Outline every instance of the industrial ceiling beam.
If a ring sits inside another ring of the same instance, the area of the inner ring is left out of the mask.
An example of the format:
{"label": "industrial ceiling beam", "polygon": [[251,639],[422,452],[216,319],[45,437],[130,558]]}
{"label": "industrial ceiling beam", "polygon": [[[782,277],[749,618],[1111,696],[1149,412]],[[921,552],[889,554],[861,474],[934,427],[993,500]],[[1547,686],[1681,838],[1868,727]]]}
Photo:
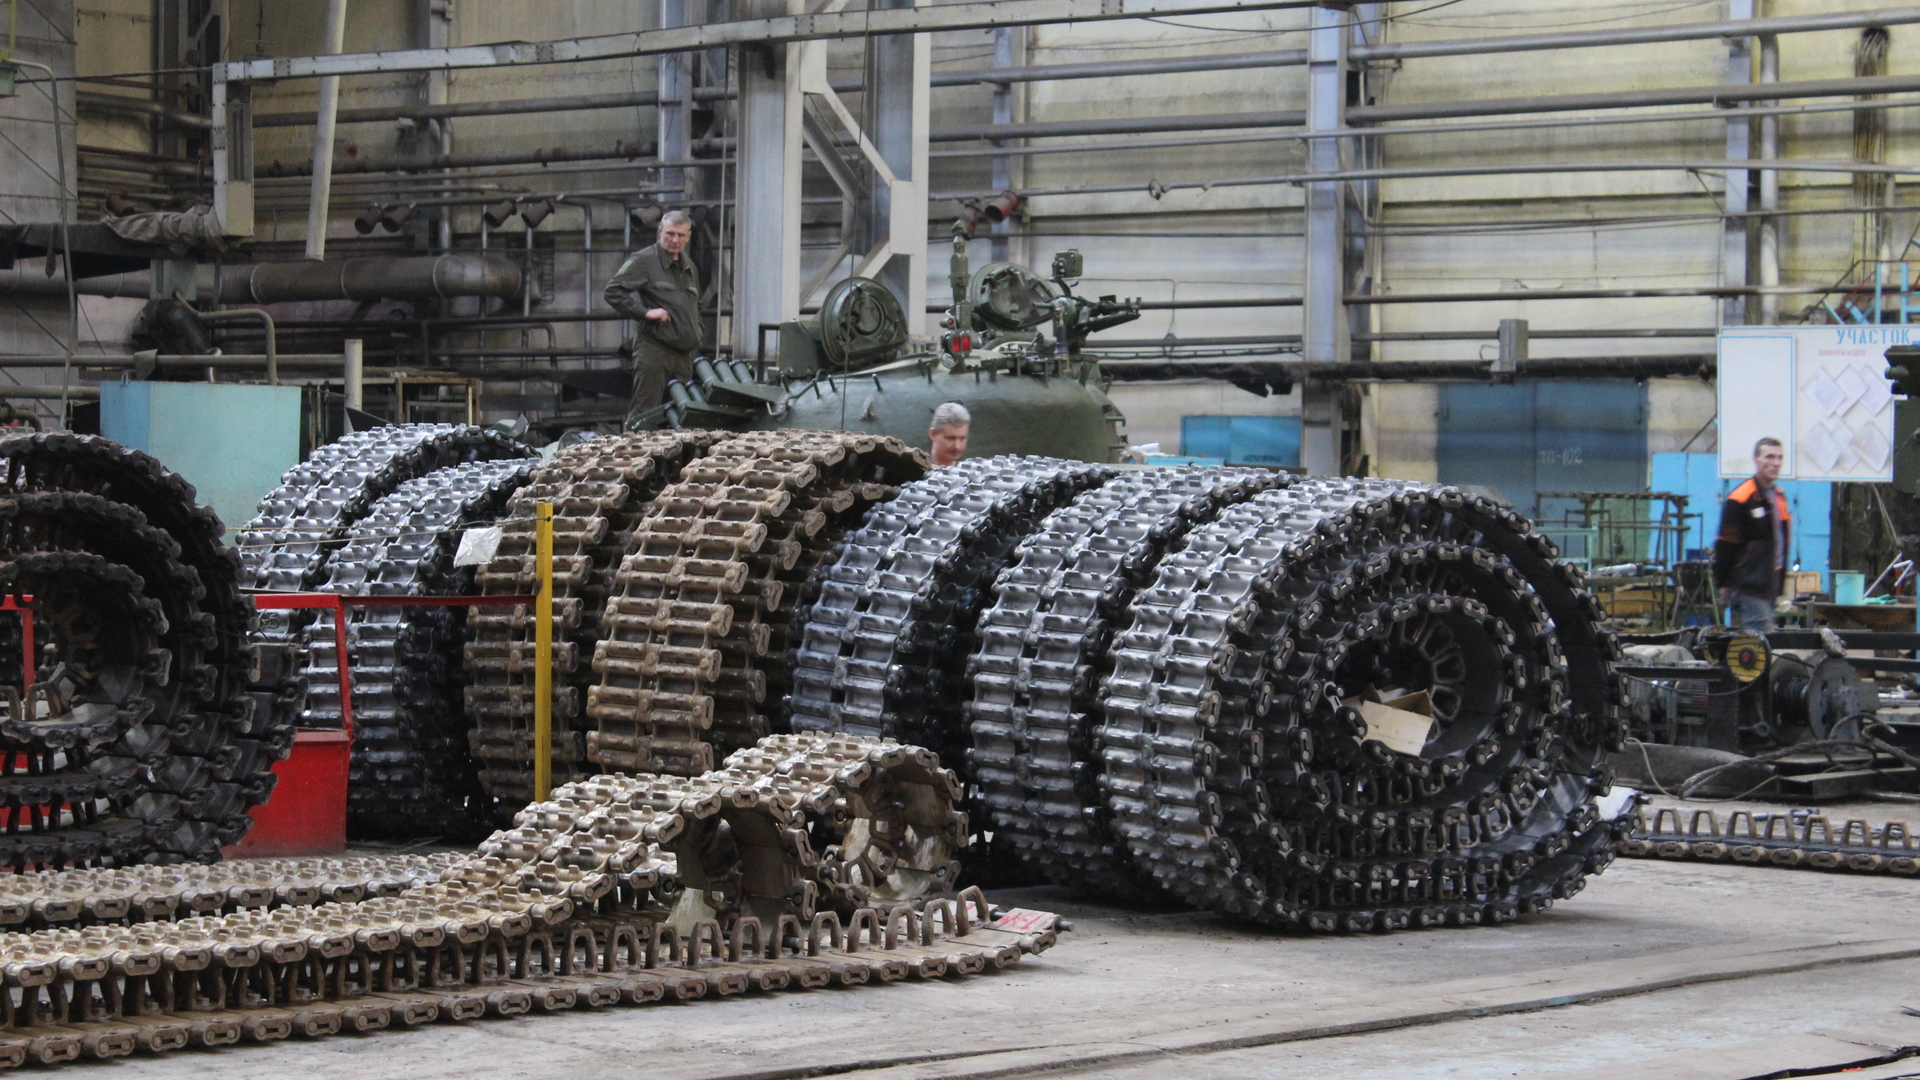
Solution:
{"label": "industrial ceiling beam", "polygon": [[796,14],[574,39],[347,54],[232,61],[213,66],[216,81],[232,82],[393,72],[443,70],[608,60],[727,46],[763,47],[814,40],[1142,18],[1318,7],[1318,0],[968,0],[956,3],[918,7]]}
{"label": "industrial ceiling beam", "polygon": [[[1751,35],[1808,32],[1920,23],[1920,6],[1826,15],[1747,19],[1585,33],[1510,35],[1496,37],[1354,46],[1350,58],[1365,61],[1570,49],[1728,37],[1742,41]],[[929,81],[933,87],[1177,74],[1306,65],[1307,49],[1285,50],[1070,64],[1039,65],[933,72]],[[660,96],[651,90],[607,95],[578,95],[422,106],[406,105],[340,110],[339,123],[380,122],[407,118],[424,119],[655,106]],[[256,127],[312,125],[314,111],[265,114],[255,118]],[[716,100],[732,96],[725,89],[714,87],[697,89],[695,100]],[[844,93],[862,90],[862,79],[835,79],[833,88]]]}

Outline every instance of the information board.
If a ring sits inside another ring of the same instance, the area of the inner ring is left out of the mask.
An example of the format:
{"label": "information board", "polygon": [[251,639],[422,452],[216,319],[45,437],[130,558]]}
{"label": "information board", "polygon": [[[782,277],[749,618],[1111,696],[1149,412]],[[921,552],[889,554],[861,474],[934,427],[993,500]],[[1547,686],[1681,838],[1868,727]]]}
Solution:
{"label": "information board", "polygon": [[1915,328],[1903,326],[1729,327],[1719,334],[1718,363],[1719,474],[1725,478],[1751,475],[1754,442],[1767,435],[1782,441],[1787,455],[1781,478],[1801,480],[1884,482],[1892,480],[1893,436],[1893,394],[1885,375],[1885,348],[1908,343]]}

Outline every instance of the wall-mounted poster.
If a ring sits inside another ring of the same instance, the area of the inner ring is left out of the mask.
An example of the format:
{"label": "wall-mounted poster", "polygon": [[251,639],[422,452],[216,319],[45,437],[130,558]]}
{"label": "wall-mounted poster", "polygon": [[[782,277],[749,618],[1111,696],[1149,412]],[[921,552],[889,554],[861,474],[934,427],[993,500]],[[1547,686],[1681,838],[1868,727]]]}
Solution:
{"label": "wall-mounted poster", "polygon": [[1885,377],[1887,346],[1910,343],[1913,326],[1850,326],[1724,328],[1719,335],[1718,364],[1719,473],[1726,478],[1752,474],[1751,450],[1758,439],[1769,436],[1781,440],[1787,453],[1782,479],[1883,482],[1892,480],[1894,440],[1892,387]]}

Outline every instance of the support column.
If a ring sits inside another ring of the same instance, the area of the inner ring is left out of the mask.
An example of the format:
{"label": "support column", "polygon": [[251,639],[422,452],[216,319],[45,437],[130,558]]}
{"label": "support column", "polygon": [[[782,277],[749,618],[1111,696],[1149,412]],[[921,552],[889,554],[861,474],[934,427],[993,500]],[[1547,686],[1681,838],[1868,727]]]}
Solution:
{"label": "support column", "polygon": [[[1303,359],[1310,364],[1343,362],[1349,359],[1351,338],[1344,299],[1347,285],[1344,181],[1316,181],[1305,184],[1305,243],[1303,305]],[[1348,40],[1353,17],[1344,6],[1311,9],[1308,48],[1306,127],[1308,133],[1339,130],[1344,124]],[[1302,387],[1302,463],[1309,475],[1329,475],[1340,471],[1340,433],[1342,424],[1339,387],[1309,380]],[[1307,140],[1307,173],[1339,172],[1345,152],[1344,140],[1328,138]]]}
{"label": "support column", "polygon": [[[867,39],[867,64],[863,127],[876,152],[892,175],[887,177],[875,170],[870,183],[871,231],[866,248],[870,255],[884,245],[888,256],[870,267],[869,273],[893,292],[908,315],[910,329],[918,336],[926,333],[927,176],[929,131],[930,35],[926,34],[876,36]],[[875,0],[875,8],[910,9],[917,6],[917,0]]]}
{"label": "support column", "polygon": [[[739,131],[737,144],[738,224],[735,232],[733,340],[743,348],[756,341],[758,324],[782,322],[799,314],[801,107],[799,45],[742,45],[737,61]],[[805,13],[802,0],[741,0],[737,14],[740,19],[766,18]]]}
{"label": "support column", "polygon": [[[419,24],[417,38],[425,48],[445,48],[451,44],[451,0],[418,0]],[[450,101],[450,72],[443,70],[425,72],[421,88],[422,101],[429,106],[442,106]],[[428,133],[434,153],[449,156],[455,150],[450,117],[440,117],[428,122]],[[455,209],[452,205],[439,208],[436,220],[436,247],[442,252],[451,251]],[[453,193],[449,186],[443,193],[450,197]],[[451,170],[442,170],[443,175],[451,177]]]}
{"label": "support column", "polygon": [[[1729,216],[1724,221],[1721,280],[1725,286],[1749,286],[1749,255],[1753,224],[1749,217],[1751,173],[1745,169],[1728,169],[1725,182],[1724,209]],[[1728,55],[1727,84],[1752,82],[1752,37],[1727,38]],[[1727,121],[1726,156],[1729,161],[1752,158],[1752,119],[1743,117]],[[1722,301],[1721,324],[1729,327],[1748,324],[1751,297],[1731,296]],[[1728,0],[1728,20],[1751,19],[1755,17],[1756,0]]]}
{"label": "support column", "polygon": [[[1759,172],[1759,228],[1758,251],[1759,267],[1758,284],[1764,287],[1777,287],[1780,283],[1780,259],[1777,218],[1771,215],[1779,208],[1779,170],[1762,168]],[[1777,35],[1763,35],[1759,37],[1761,83],[1779,82],[1779,48]],[[1759,119],[1761,158],[1774,161],[1780,154],[1778,116],[1765,116]],[[1760,325],[1777,326],[1780,321],[1778,294],[1768,292],[1759,297]]]}
{"label": "support column", "polygon": [[[1014,86],[1008,82],[993,83],[992,122],[997,125],[1013,122]],[[1023,31],[1017,27],[1000,27],[995,32],[994,68],[1007,68],[1015,65],[1015,34]],[[1009,259],[1008,235],[1012,221],[1004,219],[990,225],[990,261],[999,262]],[[996,193],[1014,188],[1012,159],[1004,155],[991,158],[991,185]],[[994,140],[995,146],[1006,146],[1006,140]]]}
{"label": "support column", "polygon": [[[660,56],[658,78],[658,157],[665,162],[685,160],[691,155],[690,128],[694,81],[692,68],[697,59],[692,53],[671,53]],[[663,29],[692,25],[688,18],[704,13],[688,11],[690,7],[700,4],[700,0],[660,0],[660,24]],[[685,187],[687,169],[669,166],[659,170],[659,179],[665,201],[672,203],[685,203],[691,194]]]}
{"label": "support column", "polygon": [[[325,258],[326,229],[330,214],[330,187],[339,93],[339,75],[320,78],[318,112],[312,158],[312,179],[304,257],[315,260]],[[335,54],[343,51],[347,0],[328,0],[324,54]]]}

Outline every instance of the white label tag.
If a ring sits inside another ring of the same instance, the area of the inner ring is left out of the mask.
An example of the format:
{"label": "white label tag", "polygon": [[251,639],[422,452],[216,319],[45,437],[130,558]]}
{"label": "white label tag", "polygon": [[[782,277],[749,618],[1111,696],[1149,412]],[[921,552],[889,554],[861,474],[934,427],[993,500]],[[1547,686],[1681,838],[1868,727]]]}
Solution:
{"label": "white label tag", "polygon": [[463,530],[453,563],[456,567],[473,566],[483,566],[492,561],[501,542],[503,531],[500,526],[483,526]]}
{"label": "white label tag", "polygon": [[1762,518],[1766,516],[1766,511],[1764,507],[1754,507],[1751,511],[1751,516],[1757,519]]}
{"label": "white label tag", "polygon": [[1019,908],[1015,908],[1003,913],[1001,917],[990,925],[992,929],[1016,932],[1027,932],[1047,929],[1051,924],[1055,916],[1049,913]]}

